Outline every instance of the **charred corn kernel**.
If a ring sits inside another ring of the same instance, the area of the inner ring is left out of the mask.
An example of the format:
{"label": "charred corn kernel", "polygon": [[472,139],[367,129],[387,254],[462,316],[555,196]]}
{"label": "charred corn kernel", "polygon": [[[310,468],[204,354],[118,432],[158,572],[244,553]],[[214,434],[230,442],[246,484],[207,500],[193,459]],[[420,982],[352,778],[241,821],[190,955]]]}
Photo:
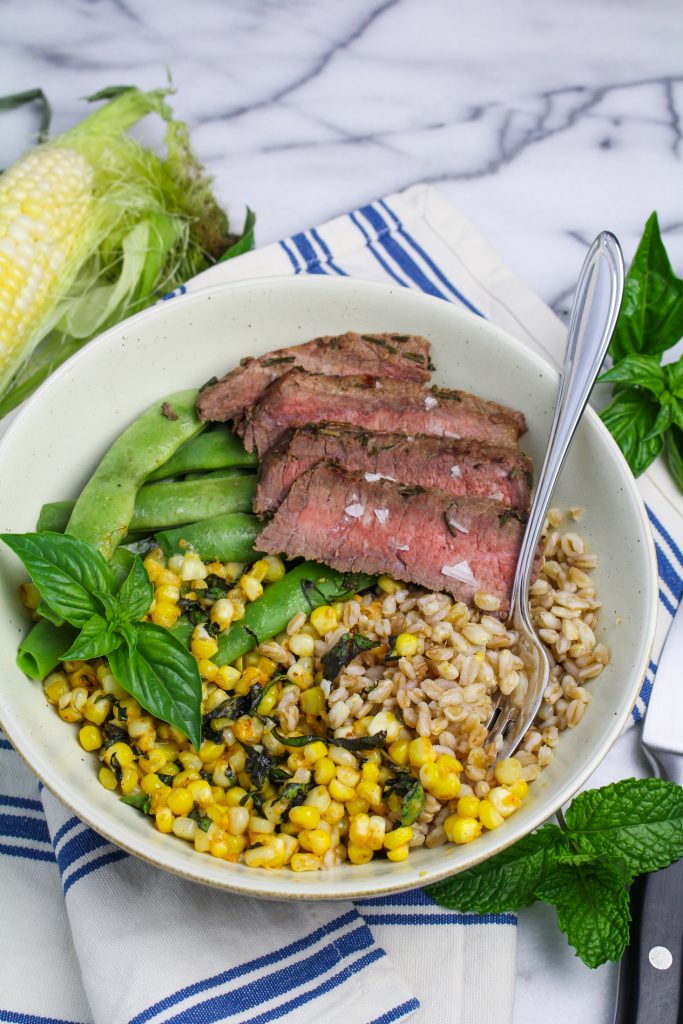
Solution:
{"label": "charred corn kernel", "polygon": [[388,850],[387,857],[390,861],[399,862],[406,860],[409,854],[409,846],[407,844]]}
{"label": "charred corn kernel", "polygon": [[463,766],[461,762],[453,756],[444,754],[440,754],[436,760],[436,764],[443,772],[457,774],[463,771]]}
{"label": "charred corn kernel", "polygon": [[200,558],[195,553],[188,553],[183,557],[180,569],[180,577],[183,582],[187,582],[197,580],[204,580],[208,574],[208,570]]}
{"label": "charred corn kernel", "polygon": [[342,783],[335,777],[329,784],[328,788],[331,797],[335,800],[343,803],[354,798],[356,795],[355,789]]}
{"label": "charred corn kernel", "polygon": [[185,769],[194,769],[198,771],[202,769],[202,759],[192,750],[182,750],[178,755],[178,759]]}
{"label": "charred corn kernel", "polygon": [[510,791],[520,802],[524,800],[528,794],[529,786],[525,779],[519,779],[509,786]]}
{"label": "charred corn kernel", "polygon": [[336,766],[329,756],[325,756],[316,762],[314,770],[314,779],[319,786],[327,785],[335,778]]}
{"label": "charred corn kernel", "polygon": [[167,568],[162,568],[157,578],[156,583],[157,586],[162,585],[178,585],[178,573]]}
{"label": "charred corn kernel", "polygon": [[227,827],[230,834],[235,836],[244,834],[249,826],[250,814],[246,807],[240,806],[233,806],[228,809],[227,818]]}
{"label": "charred corn kernel", "polygon": [[368,725],[367,731],[367,735],[375,735],[381,731],[385,731],[387,735],[387,741],[392,742],[398,739],[401,729],[401,725],[392,711],[381,711],[373,717]]}
{"label": "charred corn kernel", "polygon": [[368,845],[370,830],[370,818],[368,814],[363,813],[350,816],[349,827],[349,838],[350,842],[357,846],[363,846]]}
{"label": "charred corn kernel", "polygon": [[358,784],[360,780],[360,772],[355,769],[341,765],[336,767],[336,778],[344,785],[354,789]]}
{"label": "charred corn kernel", "polygon": [[126,796],[133,791],[138,785],[138,772],[135,766],[129,766],[123,769],[120,785],[122,791]]}
{"label": "charred corn kernel", "polygon": [[436,760],[436,753],[434,752],[431,740],[427,737],[419,737],[409,742],[408,752],[410,764],[416,767],[421,767],[426,764]]}
{"label": "charred corn kernel", "polygon": [[63,673],[55,672],[47,676],[43,684],[44,693],[51,704],[57,704],[62,696],[70,692],[70,688],[66,677]]}
{"label": "charred corn kernel", "polygon": [[19,596],[22,603],[27,610],[34,611],[38,608],[41,598],[39,590],[32,582],[22,584],[19,588]]}
{"label": "charred corn kernel", "polygon": [[167,797],[167,805],[174,814],[180,816],[184,816],[188,814],[192,808],[194,800],[187,789],[179,788],[173,788]]}
{"label": "charred corn kernel", "polygon": [[294,750],[288,755],[287,764],[288,768],[294,772],[300,768],[304,768],[306,765],[306,761],[304,755],[303,750]]}
{"label": "charred corn kernel", "polygon": [[463,818],[477,818],[479,814],[480,800],[474,795],[461,797],[458,801],[457,806],[457,815]]}
{"label": "charred corn kernel", "polygon": [[277,663],[265,656],[260,656],[257,666],[269,680],[272,676],[277,668]]}
{"label": "charred corn kernel", "polygon": [[212,606],[210,612],[210,621],[218,627],[222,633],[231,623],[234,617],[234,607],[231,600],[227,598],[219,598]]}
{"label": "charred corn kernel", "polygon": [[327,808],[322,815],[323,820],[332,826],[336,825],[343,819],[345,812],[344,804],[336,800],[332,800]]}
{"label": "charred corn kernel", "polygon": [[166,583],[156,587],[155,592],[155,600],[158,602],[166,601],[172,603],[178,603],[180,596],[180,586],[176,583],[172,584]]}
{"label": "charred corn kernel", "polygon": [[522,773],[522,766],[520,761],[514,757],[510,757],[501,760],[495,765],[494,774],[496,781],[503,786],[510,786],[520,778]]}
{"label": "charred corn kernel", "polygon": [[69,673],[69,681],[72,689],[81,688],[85,688],[86,692],[94,690],[97,686],[99,681],[95,671],[87,665],[85,665]]}
{"label": "charred corn kernel", "polygon": [[156,603],[151,614],[152,621],[157,625],[170,629],[174,626],[180,614],[180,606],[167,601],[161,601]]}
{"label": "charred corn kernel", "polygon": [[138,758],[138,766],[143,773],[154,773],[159,771],[166,765],[167,759],[166,755],[162,749],[154,748]]}
{"label": "charred corn kernel", "polygon": [[199,779],[189,783],[186,790],[190,795],[193,801],[202,807],[208,806],[213,800],[213,796],[210,784],[205,779]]}
{"label": "charred corn kernel", "polygon": [[503,817],[489,800],[485,799],[481,801],[479,809],[479,819],[484,827],[489,830],[493,830],[505,822]]}
{"label": "charred corn kernel", "polygon": [[268,568],[265,576],[266,582],[278,582],[285,574],[285,566],[283,560],[277,556],[268,555],[262,561],[266,563]]}
{"label": "charred corn kernel", "polygon": [[167,807],[163,807],[158,810],[155,815],[155,823],[158,830],[163,833],[171,833],[174,819],[172,811]]}
{"label": "charred corn kernel", "polygon": [[418,637],[410,633],[402,633],[397,636],[394,646],[394,650],[399,657],[410,657],[416,655],[418,648]]}
{"label": "charred corn kernel", "polygon": [[480,835],[482,827],[481,822],[474,818],[463,818],[457,815],[451,815],[444,820],[444,831],[448,839],[456,844],[463,845],[473,841]]}
{"label": "charred corn kernel", "polygon": [[211,658],[216,653],[218,646],[217,638],[209,633],[204,625],[199,625],[195,627],[192,637],[190,648],[193,655],[198,659]]}
{"label": "charred corn kernel", "polygon": [[311,623],[318,633],[323,636],[337,627],[338,623],[337,615],[333,608],[329,605],[322,605],[312,611],[309,618]]}
{"label": "charred corn kernel", "polygon": [[208,740],[202,742],[199,752],[199,756],[203,764],[214,762],[222,755],[225,749],[225,744]]}
{"label": "charred corn kernel", "polygon": [[155,583],[162,571],[162,566],[158,560],[148,555],[143,561],[143,565],[147,573],[150,582]]}
{"label": "charred corn kernel", "polygon": [[244,671],[240,680],[240,682],[246,684],[249,689],[255,682],[261,685],[267,682],[267,678],[263,672],[255,665],[249,665]]}
{"label": "charred corn kernel", "polygon": [[109,768],[103,767],[99,770],[98,777],[99,781],[103,788],[114,791],[117,787],[117,779],[113,772]]}
{"label": "charred corn kernel", "polygon": [[410,741],[407,739],[398,739],[389,745],[388,750],[389,755],[394,763],[403,766],[407,765],[409,761],[409,751]]}
{"label": "charred corn kernel", "polygon": [[79,732],[79,740],[82,747],[87,751],[99,750],[103,742],[103,737],[99,728],[94,725],[84,725]]}
{"label": "charred corn kernel", "polygon": [[140,781],[140,787],[145,794],[150,795],[156,791],[164,788],[168,788],[159,778],[157,774],[153,773],[148,773],[143,775]]}
{"label": "charred corn kernel", "polygon": [[193,841],[197,830],[196,822],[188,817],[176,817],[172,825],[172,832],[179,838],[189,841]]}
{"label": "charred corn kernel", "polygon": [[295,853],[291,858],[290,865],[295,872],[319,870],[322,866],[322,862],[320,858],[311,853]]}
{"label": "charred corn kernel", "polygon": [[322,715],[326,708],[326,698],[320,686],[313,686],[302,691],[300,698],[300,707],[304,714],[311,715]]}
{"label": "charred corn kernel", "polygon": [[252,566],[248,574],[260,582],[266,578],[269,569],[268,562],[264,559],[258,559]]}
{"label": "charred corn kernel", "polygon": [[519,808],[521,801],[517,796],[502,786],[491,789],[487,798],[497,811],[505,818],[509,816]]}
{"label": "charred corn kernel", "polygon": [[320,819],[320,812],[317,807],[309,805],[303,804],[292,808],[289,812],[289,821],[293,823],[301,826],[305,829],[313,829],[318,826]]}
{"label": "charred corn kernel", "polygon": [[74,706],[70,704],[63,706],[60,703],[58,712],[61,719],[70,723],[76,723],[82,721],[83,717],[80,711],[77,710]]}
{"label": "charred corn kernel", "polygon": [[327,745],[321,741],[316,741],[305,746],[303,751],[306,762],[310,765],[314,765],[327,755]]}
{"label": "charred corn kernel", "polygon": [[257,600],[263,595],[263,587],[260,581],[250,574],[246,574],[239,579],[239,586],[245,597],[252,602]]}
{"label": "charred corn kernel", "polygon": [[184,788],[189,782],[194,781],[200,778],[198,770],[193,769],[187,769],[180,772],[173,777],[173,788]]}
{"label": "charred corn kernel", "polygon": [[260,742],[263,735],[263,725],[259,718],[246,715],[239,718],[235,723],[233,727],[233,732],[236,739],[241,742],[250,745]]}
{"label": "charred corn kernel", "polygon": [[370,803],[364,799],[356,797],[352,800],[348,801],[345,806],[348,814],[351,815],[361,813],[367,813],[370,809]]}
{"label": "charred corn kernel", "polygon": [[304,656],[307,657],[312,657],[315,650],[315,642],[313,637],[301,632],[297,632],[288,638],[288,646],[291,653],[298,657]]}
{"label": "charred corn kernel", "polygon": [[227,835],[223,838],[227,848],[227,859],[237,859],[247,845],[247,841],[245,837],[241,835],[239,836]]}
{"label": "charred corn kernel", "polygon": [[358,865],[368,863],[373,857],[373,850],[366,846],[358,846],[351,842],[348,843],[347,850],[347,855],[351,863]]}
{"label": "charred corn kernel", "polygon": [[371,849],[376,851],[381,849],[384,842],[386,831],[386,823],[384,818],[380,815],[372,815],[369,820],[369,830],[367,842]]}
{"label": "charred corn kernel", "polygon": [[408,843],[413,839],[413,830],[411,826],[400,826],[386,834],[384,838],[384,847],[390,851]]}
{"label": "charred corn kernel", "polygon": [[330,807],[331,799],[326,786],[318,785],[309,791],[305,798],[305,805],[317,808],[321,815]]}
{"label": "charred corn kernel", "polygon": [[310,668],[304,663],[304,659],[301,659],[287,669],[287,677],[290,682],[298,686],[301,690],[305,690],[313,686],[314,676]]}
{"label": "charred corn kernel", "polygon": [[329,833],[320,828],[315,828],[308,830],[304,830],[299,834],[298,839],[304,849],[309,851],[320,857],[321,857],[330,849],[332,844],[331,837]]}
{"label": "charred corn kernel", "polygon": [[144,715],[130,723],[128,730],[129,736],[132,739],[137,741],[139,739],[149,731],[154,729],[154,723],[151,717]]}
{"label": "charred corn kernel", "polygon": [[126,697],[126,693],[115,678],[108,670],[101,678],[101,683],[103,691],[114,699],[119,701]]}
{"label": "charred corn kernel", "polygon": [[382,802],[383,797],[382,792],[382,787],[377,783],[368,782],[364,778],[358,785],[356,789],[357,796],[361,799],[366,801],[374,807],[379,806]]}
{"label": "charred corn kernel", "polygon": [[129,745],[123,742],[117,742],[105,750],[103,758],[107,765],[111,766],[113,762],[121,768],[125,768],[133,763],[135,759],[135,754]]}
{"label": "charred corn kernel", "polygon": [[386,575],[381,575],[378,579],[377,583],[380,589],[387,594],[393,594],[399,591],[404,585]]}

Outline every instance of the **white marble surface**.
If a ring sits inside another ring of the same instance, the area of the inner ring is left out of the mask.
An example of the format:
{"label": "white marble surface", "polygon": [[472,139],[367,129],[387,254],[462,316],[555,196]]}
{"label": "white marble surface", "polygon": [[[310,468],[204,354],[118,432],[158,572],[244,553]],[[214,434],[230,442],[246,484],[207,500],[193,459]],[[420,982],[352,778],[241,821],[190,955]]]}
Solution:
{"label": "white marble surface", "polygon": [[[602,227],[613,229],[630,257],[648,213],[657,208],[675,267],[683,267],[683,58],[683,11],[679,0],[577,0],[563,4],[533,0],[278,0],[150,0],[4,0],[0,61],[0,95],[41,85],[52,100],[56,132],[68,126],[85,111],[78,98],[109,84],[133,83],[145,88],[164,84],[168,67],[178,88],[174,109],[191,124],[195,148],[216,177],[217,190],[238,223],[248,202],[257,212],[260,245],[312,225],[376,197],[418,181],[432,181],[482,230],[513,269],[561,314],[565,311],[587,242]],[[551,1012],[555,1024],[605,1024],[610,1021],[616,973],[611,966],[591,972],[572,956],[546,908],[533,908],[520,916],[515,1024],[542,1024]],[[634,730],[623,738],[598,772],[594,784],[645,771]],[[19,153],[33,124],[28,111],[4,116],[0,147],[0,167]]]}

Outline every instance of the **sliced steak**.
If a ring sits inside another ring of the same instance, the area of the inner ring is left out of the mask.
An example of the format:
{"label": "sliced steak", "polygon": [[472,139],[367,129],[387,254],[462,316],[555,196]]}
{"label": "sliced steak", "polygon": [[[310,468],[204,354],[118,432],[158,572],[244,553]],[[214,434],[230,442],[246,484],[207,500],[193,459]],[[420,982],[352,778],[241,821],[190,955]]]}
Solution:
{"label": "sliced steak", "polygon": [[508,610],[511,587],[524,529],[518,512],[482,498],[455,498],[442,491],[407,487],[385,480],[369,483],[362,473],[349,473],[329,463],[321,463],[298,478],[275,515],[255,541],[255,549],[269,553],[283,553],[289,558],[302,557],[314,559],[341,571],[382,573],[441,592],[446,592],[471,604],[476,590],[494,594],[501,600],[501,614]]}
{"label": "sliced steak", "polygon": [[436,388],[426,390],[417,383],[361,376],[327,376],[294,369],[271,384],[260,401],[246,413],[238,428],[248,452],[256,448],[261,457],[288,429],[329,421],[351,424],[374,432],[430,435],[439,437],[470,438],[508,447],[516,447],[519,437],[526,429],[524,417],[520,412],[465,392]]}
{"label": "sliced steak", "polygon": [[388,333],[362,335],[352,332],[337,336],[323,336],[306,343],[277,350],[257,358],[248,357],[216,383],[204,389],[198,397],[197,408],[201,419],[222,421],[238,419],[246,408],[254,404],[270,384],[280,376],[295,367],[303,368],[311,372],[340,375],[368,373],[377,376],[424,383],[430,380],[429,341],[423,337]]}
{"label": "sliced steak", "polygon": [[325,423],[304,427],[285,434],[276,445],[267,452],[261,464],[254,509],[259,514],[271,513],[279,506],[298,477],[321,461],[332,461],[348,470],[365,472],[367,481],[383,478],[406,484],[440,489],[454,496],[476,496],[500,501],[509,506],[525,510],[529,507],[532,464],[530,458],[519,450],[491,445],[478,441],[416,435],[412,438],[402,434],[375,434],[344,424]]}

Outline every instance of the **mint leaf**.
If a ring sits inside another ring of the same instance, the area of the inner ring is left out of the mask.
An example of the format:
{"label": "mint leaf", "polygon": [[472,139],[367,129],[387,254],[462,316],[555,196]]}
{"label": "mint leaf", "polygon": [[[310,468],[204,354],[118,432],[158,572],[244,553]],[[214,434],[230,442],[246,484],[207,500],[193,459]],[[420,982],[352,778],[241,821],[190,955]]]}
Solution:
{"label": "mint leaf", "polygon": [[616,961],[620,959],[629,941],[630,908],[626,879],[627,873],[620,864],[596,861],[580,865],[560,865],[535,890],[538,898],[555,905],[559,926],[584,963],[593,968],[609,960]]}
{"label": "mint leaf", "polygon": [[679,488],[683,491],[683,430],[676,426],[672,426],[667,433],[666,438],[666,454],[668,466],[671,473]]}
{"label": "mint leaf", "polygon": [[613,358],[618,360],[631,353],[661,353],[673,346],[683,335],[683,282],[675,276],[662,241],[656,212],[647,221],[643,235],[626,278],[622,306],[610,347]]}
{"label": "mint leaf", "polygon": [[123,583],[117,595],[116,606],[116,614],[127,621],[134,621],[143,617],[150,608],[154,595],[154,590],[140,557],[136,555],[129,574]]}
{"label": "mint leaf", "polygon": [[88,660],[110,654],[113,650],[121,644],[122,638],[113,625],[109,623],[101,616],[96,614],[86,622],[70,648],[61,657],[62,661],[76,660]]}
{"label": "mint leaf", "polygon": [[581,851],[623,860],[633,876],[662,868],[683,856],[683,788],[660,779],[635,780],[627,779],[601,788],[587,791],[576,797],[568,809],[565,816],[570,835]]}
{"label": "mint leaf", "polygon": [[109,661],[114,675],[124,689],[138,700],[142,707],[160,719],[181,729],[198,750],[201,743],[201,707],[202,687],[196,660],[183,644],[169,630],[148,622],[138,622],[132,626],[137,636],[136,651],[132,656],[126,647],[119,647],[110,654]]}
{"label": "mint leaf", "polygon": [[130,794],[120,797],[120,802],[133,807],[145,814],[148,814],[151,806],[151,796],[144,793],[139,793],[135,794]]}
{"label": "mint leaf", "polygon": [[601,375],[597,380],[602,383],[607,383],[635,385],[646,389],[659,397],[666,388],[667,384],[666,378],[658,356],[636,354],[628,356],[616,363],[612,368]]}
{"label": "mint leaf", "polygon": [[54,613],[72,625],[81,627],[100,610],[92,592],[98,590],[110,593],[114,586],[114,576],[110,567],[101,554],[82,541],[66,535],[48,532],[19,534],[2,534],[0,537],[22,561],[43,599]]}
{"label": "mint leaf", "polygon": [[511,846],[473,868],[462,872],[427,889],[428,893],[440,904],[455,909],[480,913],[498,913],[515,910],[532,903],[537,899],[536,890],[555,866],[558,854],[562,851],[569,853],[567,836],[556,825],[546,824],[540,830],[525,837]]}

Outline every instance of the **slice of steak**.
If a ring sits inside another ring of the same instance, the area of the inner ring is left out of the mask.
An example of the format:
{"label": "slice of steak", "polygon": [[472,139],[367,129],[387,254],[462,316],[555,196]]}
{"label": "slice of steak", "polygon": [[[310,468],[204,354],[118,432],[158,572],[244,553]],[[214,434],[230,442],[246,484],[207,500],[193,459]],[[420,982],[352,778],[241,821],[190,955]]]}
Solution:
{"label": "slice of steak", "polygon": [[442,491],[407,487],[385,480],[369,483],[363,473],[349,473],[330,463],[321,463],[298,478],[275,515],[255,541],[255,549],[273,554],[314,559],[341,571],[387,574],[399,580],[415,583],[431,590],[450,593],[458,599],[471,604],[477,590],[496,595],[501,601],[501,615],[508,611],[513,578],[523,535],[523,514],[482,498],[455,498]]}
{"label": "slice of steak", "polygon": [[254,404],[270,384],[280,376],[295,367],[303,368],[311,372],[340,375],[368,373],[378,377],[386,377],[423,383],[430,380],[429,340],[419,336],[386,333],[361,335],[353,331],[337,336],[324,336],[302,344],[277,350],[257,358],[248,357],[241,360],[240,364],[215,383],[204,389],[198,397],[197,407],[201,420],[237,420],[246,408]]}
{"label": "slice of steak", "polygon": [[432,437],[424,435],[376,434],[344,424],[324,423],[309,425],[287,433],[266,454],[261,464],[254,509],[259,514],[270,514],[279,506],[298,477],[320,461],[332,461],[348,470],[365,472],[367,482],[383,478],[406,484],[440,489],[454,496],[475,496],[501,501],[506,505],[524,510],[530,507],[531,459],[521,451],[472,440]]}
{"label": "slice of steak", "polygon": [[288,429],[329,421],[351,424],[374,432],[430,435],[439,437],[470,438],[508,447],[516,447],[519,436],[527,429],[522,413],[466,392],[435,388],[427,390],[417,383],[361,376],[327,376],[294,369],[270,385],[260,401],[247,412],[237,429],[249,452],[256,448],[261,457]]}

